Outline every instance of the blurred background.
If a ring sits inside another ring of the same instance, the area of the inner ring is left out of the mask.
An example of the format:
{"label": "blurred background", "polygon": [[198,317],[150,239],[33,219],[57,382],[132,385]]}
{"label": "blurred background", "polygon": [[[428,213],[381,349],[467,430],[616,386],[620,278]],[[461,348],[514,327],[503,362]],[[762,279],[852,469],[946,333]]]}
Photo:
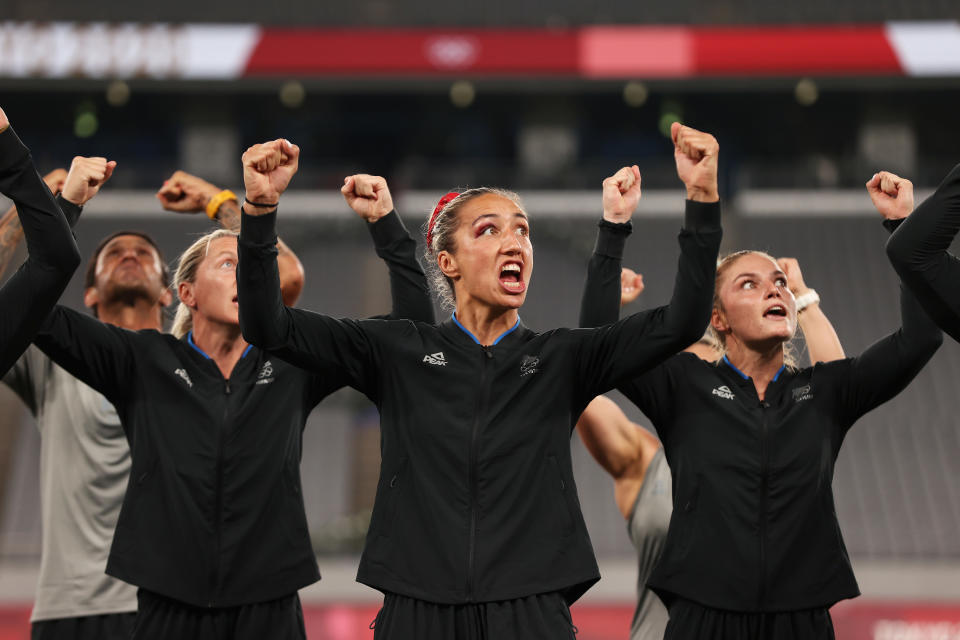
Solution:
{"label": "blurred background", "polygon": [[[302,147],[301,168],[284,200],[280,232],[304,263],[308,280],[299,306],[353,318],[383,313],[389,308],[386,270],[372,252],[365,229],[337,193],[344,176],[361,171],[385,176],[409,229],[418,229],[441,194],[455,187],[495,185],[519,190],[532,217],[536,262],[533,286],[521,316],[534,330],[574,324],[600,209],[600,182],[625,164],[639,164],[645,189],[624,263],[643,273],[647,288],[633,309],[666,303],[673,280],[684,194],[675,173],[667,131],[675,119],[715,134],[720,142],[726,249],[755,248],[799,259],[807,284],[817,290],[848,354],[855,354],[899,325],[898,284],[882,250],[886,235],[862,185],[881,168],[914,180],[918,203],[960,159],[960,5],[954,0],[905,0],[775,3],[752,0],[674,0],[670,3],[497,0],[484,3],[368,0],[269,3],[171,0],[158,4],[0,0],[0,102],[43,172],[68,165],[74,155],[104,155],[120,164],[109,186],[86,207],[76,235],[86,256],[108,232],[132,228],[152,233],[170,261],[210,224],[204,218],[163,212],[152,194],[178,168],[242,193],[239,156],[251,144],[284,136]],[[839,639],[960,638],[960,421],[954,405],[960,374],[960,346],[949,340],[906,392],[861,420],[846,439],[833,487],[844,535],[864,596],[833,608]],[[304,436],[303,481],[308,516],[324,580],[302,592],[310,637],[346,640],[369,638],[380,594],[353,582],[379,471],[378,414],[366,400],[348,389],[329,398],[313,413]],[[0,640],[25,639],[39,558],[38,436],[29,413],[5,387],[0,387]],[[572,437],[579,495],[604,577],[573,609],[580,640],[626,639],[636,590],[636,559],[613,499],[612,482]],[[83,308],[79,273],[63,302]],[[649,424],[626,400],[613,394],[633,420]]]}

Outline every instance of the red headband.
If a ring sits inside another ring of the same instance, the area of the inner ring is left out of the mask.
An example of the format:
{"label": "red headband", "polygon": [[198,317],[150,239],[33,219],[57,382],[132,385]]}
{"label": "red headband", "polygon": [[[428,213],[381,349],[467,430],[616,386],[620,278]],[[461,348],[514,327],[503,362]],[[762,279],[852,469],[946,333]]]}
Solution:
{"label": "red headband", "polygon": [[440,212],[453,200],[461,194],[458,192],[449,192],[440,199],[433,212],[428,223],[426,238],[428,250],[431,246],[433,229],[437,218]]}

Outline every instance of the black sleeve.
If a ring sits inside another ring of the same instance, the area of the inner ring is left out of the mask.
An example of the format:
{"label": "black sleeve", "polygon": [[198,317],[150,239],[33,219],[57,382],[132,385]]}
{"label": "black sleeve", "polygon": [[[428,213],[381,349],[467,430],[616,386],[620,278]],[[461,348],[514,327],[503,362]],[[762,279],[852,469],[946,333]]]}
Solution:
{"label": "black sleeve", "polygon": [[75,227],[80,217],[83,207],[66,200],[61,194],[57,194],[55,199],[57,204],[64,215],[66,220],[71,229]]}
{"label": "black sleeve", "polygon": [[[872,345],[860,355],[840,362],[847,369],[841,377],[840,398],[841,406],[846,415],[845,423],[848,427],[861,416],[900,393],[913,379],[927,363],[942,343],[942,333],[908,288],[901,286],[900,302],[902,323],[901,328]],[[898,226],[902,228],[901,221],[884,221],[884,227],[899,234]]]}
{"label": "black sleeve", "polygon": [[696,357],[692,354],[680,352],[640,376],[630,380],[618,388],[628,399],[636,405],[651,422],[659,438],[666,444],[670,436],[670,427],[674,421],[676,402],[682,402],[682,397],[678,393],[678,389],[689,376],[684,376],[684,367],[687,363],[687,358]]}
{"label": "black sleeve", "polygon": [[633,314],[615,323],[596,329],[581,329],[573,332],[580,340],[577,354],[579,386],[587,401],[640,375],[698,340],[706,327],[711,313],[717,259],[722,233],[720,225],[720,204],[687,201],[684,227],[679,234],[680,256],[673,294],[669,305]]}
{"label": "black sleeve", "polygon": [[27,244],[28,258],[0,290],[0,375],[7,371],[30,343],[36,330],[59,298],[80,262],[79,252],[67,222],[49,190],[34,167],[30,153],[12,129],[8,128],[0,134],[0,191],[12,200],[15,204]]}
{"label": "black sleeve", "polygon": [[129,385],[136,375],[135,366],[137,350],[133,342],[137,333],[104,323],[92,317],[69,308],[57,305],[49,315],[36,335],[34,343],[52,360],[71,374],[115,403],[125,395]]}
{"label": "black sleeve", "polygon": [[619,224],[601,220],[598,225],[599,228],[595,248],[588,265],[587,276],[582,296],[579,326],[584,328],[597,327],[617,321],[620,309],[622,259],[625,242],[632,230],[631,222]]}
{"label": "black sleeve", "polygon": [[960,165],[956,165],[935,192],[914,210],[888,241],[886,249],[891,262],[903,282],[918,299],[930,316],[955,340],[960,341],[960,259],[947,252],[960,227]]}
{"label": "black sleeve", "polygon": [[387,215],[368,225],[377,255],[387,263],[389,271],[392,305],[392,310],[386,319],[406,319],[434,324],[434,309],[425,274],[416,257],[417,244],[409,234],[398,214],[393,210]]}
{"label": "black sleeve", "polygon": [[372,346],[361,321],[341,320],[303,310],[287,308],[282,302],[277,259],[276,211],[260,216],[242,214],[237,274],[240,328],[246,341],[306,370],[330,376],[338,375],[338,381],[371,395],[376,368],[373,363]]}

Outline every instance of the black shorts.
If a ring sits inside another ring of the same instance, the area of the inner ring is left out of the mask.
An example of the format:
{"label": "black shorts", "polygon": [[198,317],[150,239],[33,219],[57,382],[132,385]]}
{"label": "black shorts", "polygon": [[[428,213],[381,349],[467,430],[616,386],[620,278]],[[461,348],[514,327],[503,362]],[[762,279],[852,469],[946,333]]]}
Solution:
{"label": "black shorts", "polygon": [[678,597],[669,607],[670,617],[663,640],[836,640],[828,608],[819,608],[784,612],[750,613],[719,610],[704,606]]}
{"label": "black shorts", "polygon": [[559,593],[542,594],[504,601],[459,605],[443,605],[389,593],[384,596],[384,604],[373,623],[374,640],[514,640],[573,640],[576,636],[568,605]]}
{"label": "black shorts", "polygon": [[31,640],[129,640],[133,629],[136,616],[135,612],[120,613],[42,620],[31,623]]}
{"label": "black shorts", "polygon": [[139,610],[133,634],[127,637],[137,640],[305,640],[306,636],[301,606],[297,593],[274,600],[232,607],[218,608],[207,608],[197,607],[139,588],[138,593]]}

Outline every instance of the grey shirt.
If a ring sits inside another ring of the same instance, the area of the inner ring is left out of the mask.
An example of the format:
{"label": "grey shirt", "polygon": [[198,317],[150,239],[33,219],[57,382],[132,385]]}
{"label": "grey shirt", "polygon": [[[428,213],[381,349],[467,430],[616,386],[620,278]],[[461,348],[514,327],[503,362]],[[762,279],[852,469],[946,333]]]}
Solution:
{"label": "grey shirt", "polygon": [[105,567],[130,470],[130,450],[116,410],[104,397],[56,365],[35,346],[31,346],[2,380],[25,402],[34,416],[41,435],[40,486],[42,522],[42,552],[40,573],[31,621],[137,611],[136,588],[106,575]]}
{"label": "grey shirt", "polygon": [[672,477],[661,446],[649,465],[628,521],[628,533],[638,556],[638,601],[631,627],[630,640],[663,640],[668,619],[667,609],[657,595],[647,588],[646,584],[659,560],[664,547],[672,511]]}

